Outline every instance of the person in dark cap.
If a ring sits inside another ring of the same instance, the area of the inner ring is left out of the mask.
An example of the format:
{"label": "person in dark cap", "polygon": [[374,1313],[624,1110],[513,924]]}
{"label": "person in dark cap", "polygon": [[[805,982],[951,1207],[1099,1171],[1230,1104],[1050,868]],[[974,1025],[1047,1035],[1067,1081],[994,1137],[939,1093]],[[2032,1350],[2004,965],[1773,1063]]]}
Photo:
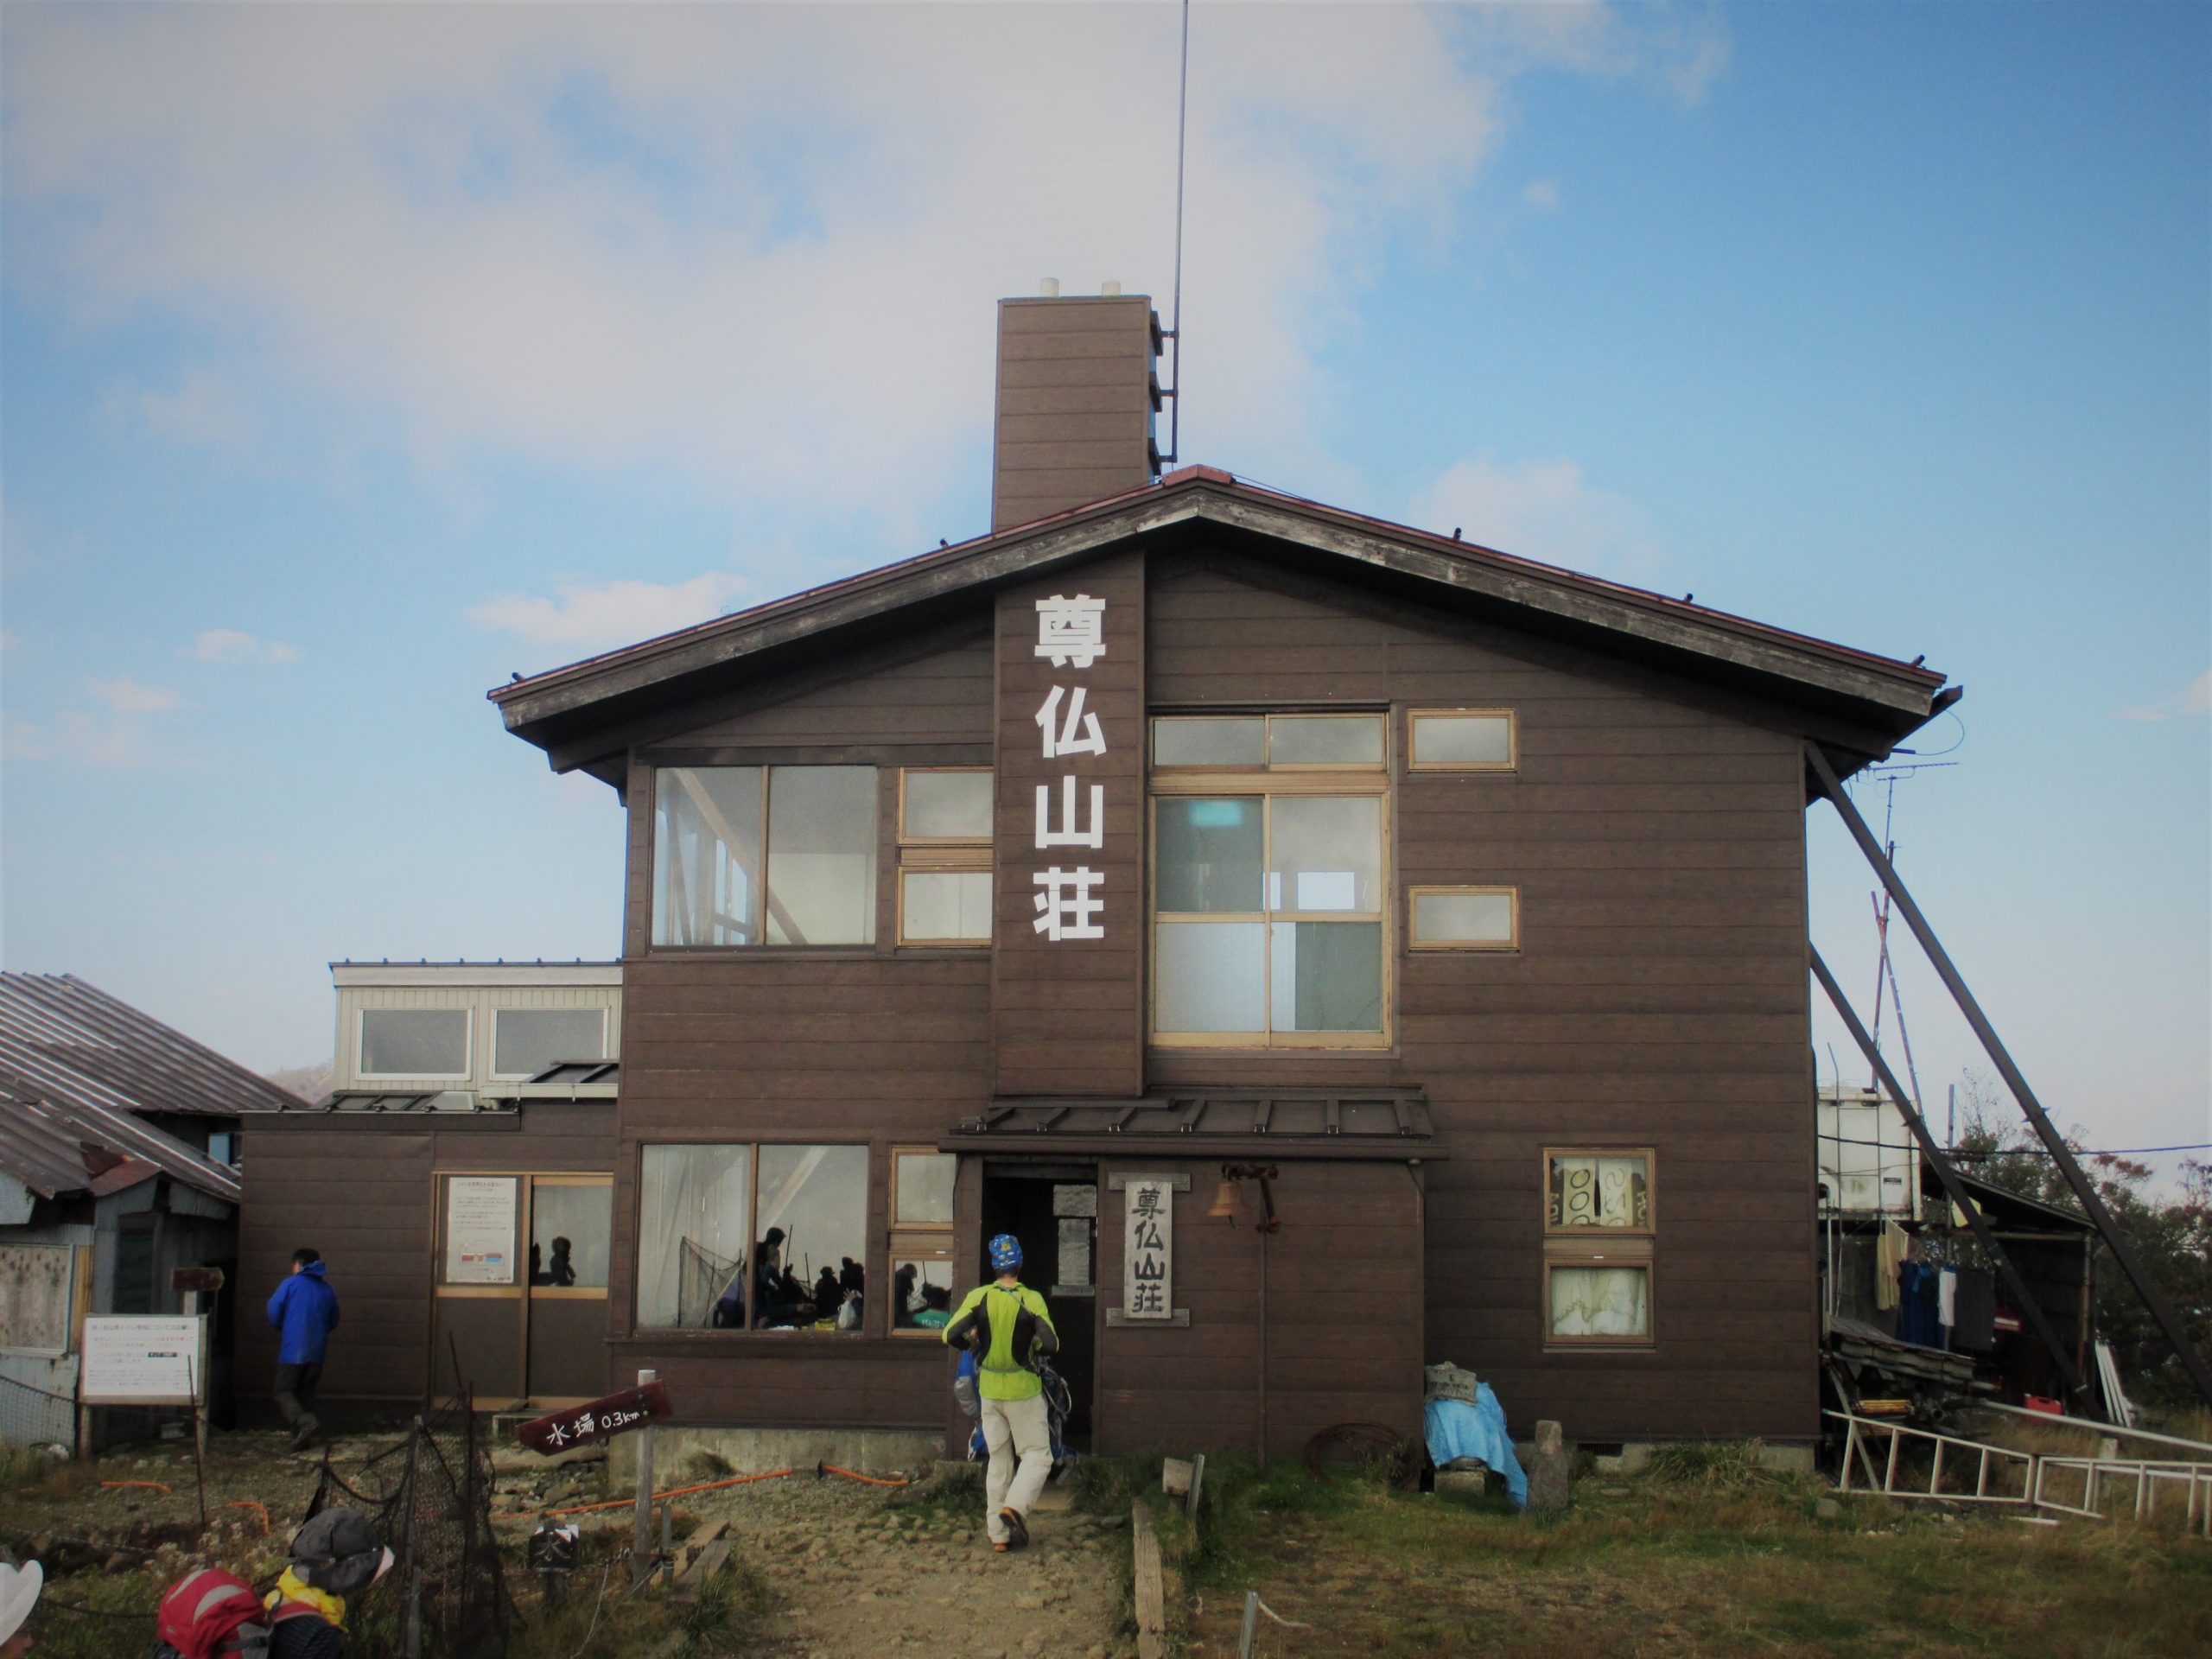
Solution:
{"label": "person in dark cap", "polygon": [[[343,1659],[348,1650],[345,1633],[348,1599],[359,1598],[392,1565],[392,1552],[381,1545],[372,1522],[351,1509],[337,1507],[322,1510],[306,1522],[292,1538],[288,1564],[265,1604],[278,1618],[269,1650],[270,1659]],[[311,1610],[315,1617],[299,1616],[302,1608]]]}
{"label": "person in dark cap", "polygon": [[754,1281],[757,1288],[758,1326],[788,1325],[811,1321],[815,1314],[815,1306],[806,1299],[807,1292],[783,1266],[780,1254],[787,1235],[782,1228],[772,1226],[767,1230],[755,1254]]}

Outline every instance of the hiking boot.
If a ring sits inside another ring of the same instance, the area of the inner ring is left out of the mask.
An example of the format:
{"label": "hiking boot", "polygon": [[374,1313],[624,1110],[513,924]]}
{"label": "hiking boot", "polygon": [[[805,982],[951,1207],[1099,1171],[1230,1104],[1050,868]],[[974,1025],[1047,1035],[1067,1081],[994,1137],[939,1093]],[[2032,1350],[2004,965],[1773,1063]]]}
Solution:
{"label": "hiking boot", "polygon": [[1000,1511],[1000,1518],[1008,1532],[1008,1539],[1004,1548],[1017,1549],[1026,1548],[1030,1542],[1024,1518],[1019,1511],[1007,1506]]}
{"label": "hiking boot", "polygon": [[304,1451],[315,1439],[319,1429],[319,1421],[314,1415],[310,1414],[302,1417],[296,1427],[288,1449],[294,1452]]}

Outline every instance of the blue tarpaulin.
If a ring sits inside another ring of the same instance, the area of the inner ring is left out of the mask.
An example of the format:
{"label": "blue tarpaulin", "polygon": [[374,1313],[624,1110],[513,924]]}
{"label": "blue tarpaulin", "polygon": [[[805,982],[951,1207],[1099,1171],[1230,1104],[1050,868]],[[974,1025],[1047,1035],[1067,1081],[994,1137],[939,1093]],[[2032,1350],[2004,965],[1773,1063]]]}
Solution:
{"label": "blue tarpaulin", "polygon": [[1432,1461],[1440,1469],[1459,1458],[1476,1458],[1504,1478],[1516,1506],[1526,1508],[1529,1482],[1514,1453],[1503,1410],[1488,1383],[1478,1383],[1476,1403],[1446,1400],[1429,1401],[1425,1408],[1425,1437]]}

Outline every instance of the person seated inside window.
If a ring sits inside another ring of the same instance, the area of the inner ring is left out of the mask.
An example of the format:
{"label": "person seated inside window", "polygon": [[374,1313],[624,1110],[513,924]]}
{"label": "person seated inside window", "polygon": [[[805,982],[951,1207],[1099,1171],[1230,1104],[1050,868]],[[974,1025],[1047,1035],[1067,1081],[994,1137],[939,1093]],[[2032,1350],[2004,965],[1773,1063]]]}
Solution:
{"label": "person seated inside window", "polygon": [[839,1306],[844,1299],[834,1270],[825,1263],[813,1287],[812,1300],[818,1312],[827,1313]]}
{"label": "person seated inside window", "polygon": [[912,1322],[916,1326],[932,1329],[942,1329],[949,1323],[950,1316],[950,1298],[949,1287],[931,1284],[924,1286],[921,1292],[923,1306],[913,1316]]}
{"label": "person seated inside window", "polygon": [[758,1323],[760,1327],[788,1327],[812,1321],[816,1310],[804,1286],[781,1264],[781,1251],[786,1235],[781,1228],[770,1227],[755,1254],[754,1278],[758,1287],[759,1313]]}

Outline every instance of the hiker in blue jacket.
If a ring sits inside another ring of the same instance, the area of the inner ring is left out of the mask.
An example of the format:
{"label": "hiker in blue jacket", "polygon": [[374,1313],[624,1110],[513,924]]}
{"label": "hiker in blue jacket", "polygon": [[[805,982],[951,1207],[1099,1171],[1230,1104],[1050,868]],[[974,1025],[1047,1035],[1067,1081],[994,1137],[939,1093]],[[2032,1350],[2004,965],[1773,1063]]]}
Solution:
{"label": "hiker in blue jacket", "polygon": [[307,1448],[320,1427],[313,1409],[315,1390],[322,1373],[328,1336],[340,1324],[338,1297],[327,1278],[327,1267],[315,1249],[302,1248],[295,1252],[290,1273],[269,1300],[267,1313],[270,1325],[281,1333],[274,1399],[293,1432],[290,1446],[295,1452]]}

